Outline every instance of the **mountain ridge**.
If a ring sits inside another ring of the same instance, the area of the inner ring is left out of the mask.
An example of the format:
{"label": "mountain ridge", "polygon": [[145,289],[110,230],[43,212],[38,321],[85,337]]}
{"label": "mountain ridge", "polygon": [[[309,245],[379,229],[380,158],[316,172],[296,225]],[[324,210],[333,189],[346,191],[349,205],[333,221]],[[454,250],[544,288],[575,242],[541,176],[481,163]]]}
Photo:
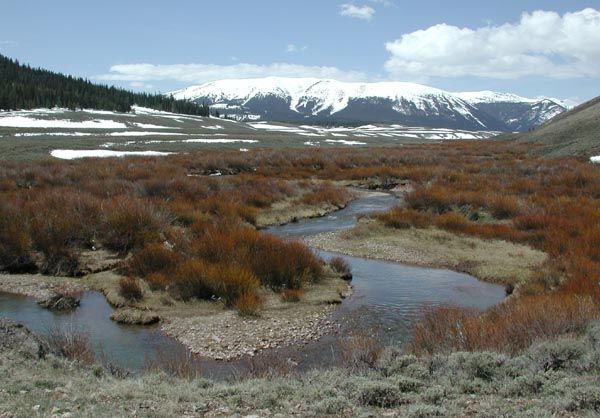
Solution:
{"label": "mountain ridge", "polygon": [[509,93],[484,92],[451,92],[420,84],[404,82],[344,82],[331,79],[307,78],[266,77],[250,79],[225,79],[192,86],[168,93],[177,99],[207,104],[221,113],[242,120],[260,120],[304,122],[355,123],[399,123],[411,126],[428,126],[478,130],[485,129],[504,131],[525,131],[536,127],[568,109],[568,105],[561,101],[548,98],[530,99]]}

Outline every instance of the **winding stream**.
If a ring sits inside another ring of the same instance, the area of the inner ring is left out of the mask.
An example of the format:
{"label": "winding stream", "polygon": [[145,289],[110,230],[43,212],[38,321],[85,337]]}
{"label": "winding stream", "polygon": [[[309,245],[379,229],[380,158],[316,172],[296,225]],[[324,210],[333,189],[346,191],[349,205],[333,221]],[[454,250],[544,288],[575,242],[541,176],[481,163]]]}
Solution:
{"label": "winding stream", "polygon": [[[340,335],[357,327],[371,330],[385,343],[405,344],[408,339],[411,324],[421,314],[423,307],[447,304],[485,309],[501,301],[504,297],[504,287],[481,282],[468,275],[446,270],[415,267],[389,262],[344,256],[352,267],[354,294],[334,313],[334,320],[342,322]],[[165,352],[183,349],[180,344],[161,333],[159,327],[122,326],[108,319],[112,309],[101,294],[94,292],[86,292],[81,299],[81,306],[69,314],[62,314],[40,308],[32,299],[0,293],[0,315],[23,323],[34,331],[44,334],[57,327],[74,327],[87,333],[96,352],[114,364],[132,370],[139,370],[160,351]],[[383,193],[371,193],[352,202],[344,209],[324,217],[299,221],[295,223],[269,228],[267,232],[283,237],[298,238],[320,233],[350,228],[355,224],[357,215],[386,210],[398,203],[397,197]],[[261,356],[267,361],[276,357],[288,359],[302,369],[336,363],[336,346],[339,336],[331,335],[301,347],[283,348],[260,355],[251,362],[246,359],[225,363],[207,360],[200,360],[203,372],[214,377],[224,377],[251,367],[253,362],[260,361]],[[322,258],[328,259],[337,254],[321,251],[317,251]]]}

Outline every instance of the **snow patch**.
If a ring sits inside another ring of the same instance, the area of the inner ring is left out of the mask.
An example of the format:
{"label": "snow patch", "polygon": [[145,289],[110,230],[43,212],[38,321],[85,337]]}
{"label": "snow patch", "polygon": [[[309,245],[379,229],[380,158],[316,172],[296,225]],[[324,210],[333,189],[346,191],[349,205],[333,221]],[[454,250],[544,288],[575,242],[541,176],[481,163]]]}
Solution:
{"label": "snow patch", "polygon": [[75,132],[53,132],[51,133],[17,133],[13,135],[16,137],[26,137],[49,136],[77,136],[81,137],[86,136],[90,136],[95,135],[91,133]]}
{"label": "snow patch", "polygon": [[82,121],[78,122],[69,120],[45,119],[38,119],[21,116],[10,116],[6,117],[0,117],[0,126],[4,127],[25,128],[56,128],[79,129],[126,129],[126,124],[110,120],[99,120]]}
{"label": "snow patch", "polygon": [[51,151],[50,155],[56,158],[61,159],[70,160],[84,158],[105,158],[114,157],[137,156],[164,156],[174,154],[169,152],[145,151],[123,151],[101,150],[70,150],[61,149]]}
{"label": "snow patch", "polygon": [[117,137],[136,136],[184,136],[187,134],[179,133],[158,132],[138,131],[126,131],[122,132],[112,132],[107,135]]}
{"label": "snow patch", "polygon": [[356,141],[342,140],[334,140],[328,139],[324,141],[330,143],[338,143],[346,145],[367,145],[367,143],[365,142]]}
{"label": "snow patch", "polygon": [[[174,129],[170,127],[156,125],[152,124],[138,123],[137,122],[133,124],[139,128],[146,129]],[[177,129],[181,129],[179,128],[174,128]]]}

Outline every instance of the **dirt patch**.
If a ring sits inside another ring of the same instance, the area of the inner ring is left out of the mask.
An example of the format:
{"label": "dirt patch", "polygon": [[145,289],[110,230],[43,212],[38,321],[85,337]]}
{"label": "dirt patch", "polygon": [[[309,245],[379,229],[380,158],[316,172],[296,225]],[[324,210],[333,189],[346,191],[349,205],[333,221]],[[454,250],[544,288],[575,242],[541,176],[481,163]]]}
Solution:
{"label": "dirt patch", "polygon": [[386,260],[428,267],[452,269],[470,274],[482,280],[495,283],[510,284],[517,286],[527,280],[547,258],[547,254],[526,246],[498,240],[486,240],[453,234],[436,228],[416,229],[396,229],[388,228],[373,220],[363,220],[352,230],[320,234],[306,239],[307,243],[324,250],[339,252],[353,256]]}

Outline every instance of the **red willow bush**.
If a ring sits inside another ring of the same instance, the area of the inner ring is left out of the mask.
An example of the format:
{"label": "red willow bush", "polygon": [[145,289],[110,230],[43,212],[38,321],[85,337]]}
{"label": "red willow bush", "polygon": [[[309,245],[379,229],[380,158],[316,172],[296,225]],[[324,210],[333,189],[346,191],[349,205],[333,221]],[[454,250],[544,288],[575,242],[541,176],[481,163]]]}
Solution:
{"label": "red willow bush", "polygon": [[448,307],[437,308],[426,313],[423,320],[415,326],[410,350],[417,354],[432,354],[442,352],[491,350],[514,354],[527,348],[536,341],[560,336],[569,333],[575,333],[583,331],[590,321],[600,316],[600,306],[589,296],[579,296],[564,292],[522,297],[516,300],[498,306],[483,314],[471,309]]}
{"label": "red willow bush", "polygon": [[321,278],[323,274],[322,264],[310,249],[303,244],[292,241],[285,241],[277,237],[248,228],[242,228],[230,230],[223,228],[208,227],[191,244],[193,254],[198,257],[211,263],[217,263],[231,265],[237,264],[247,266],[261,281],[263,285],[275,289],[297,289],[307,282]]}
{"label": "red willow bush", "polygon": [[[558,291],[567,296],[591,297],[600,302],[599,270],[600,264],[600,167],[575,159],[541,159],[527,155],[532,146],[499,141],[455,142],[449,144],[409,145],[397,148],[339,149],[334,152],[316,149],[296,150],[257,150],[242,154],[237,151],[214,150],[156,159],[143,158],[94,160],[68,162],[49,160],[34,164],[8,162],[0,168],[0,268],[9,271],[31,264],[33,250],[42,254],[45,260],[42,269],[48,273],[75,274],[79,251],[100,246],[133,256],[126,267],[129,273],[143,277],[153,288],[191,288],[185,295],[231,294],[228,289],[210,287],[212,281],[203,282],[207,271],[224,265],[244,270],[245,281],[276,289],[296,289],[322,275],[320,262],[304,245],[286,242],[248,228],[262,211],[283,198],[317,205],[323,202],[339,204],[346,193],[321,180],[350,180],[390,188],[402,180],[411,180],[414,191],[407,196],[407,208],[396,209],[379,217],[385,224],[399,228],[437,226],[457,233],[527,243],[548,253],[558,266],[547,275],[562,278]],[[228,304],[257,305],[258,294],[244,288]],[[522,303],[537,311],[544,299],[524,298]],[[530,293],[550,291],[548,285],[531,286]],[[225,175],[217,177],[206,176],[218,170]],[[482,316],[481,322],[491,324],[490,319]],[[193,277],[203,284],[195,288]],[[503,313],[510,319],[512,310]]]}
{"label": "red willow bush", "polygon": [[23,218],[22,213],[18,208],[17,204],[10,202],[0,200],[0,270],[4,270],[15,273],[27,271],[31,269],[32,262],[29,255],[30,241],[29,235],[26,232],[26,223]]}
{"label": "red willow bush", "polygon": [[[436,226],[453,232],[489,239],[498,239],[529,244],[548,253],[553,262],[522,288],[523,297],[517,298],[483,315],[454,308],[444,308],[430,312],[422,323],[416,326],[413,350],[418,353],[430,353],[447,350],[474,350],[489,349],[507,351],[524,349],[536,339],[552,337],[564,333],[580,331],[591,319],[599,317],[600,289],[598,282],[600,275],[600,171],[591,164],[573,159],[552,160],[522,159],[513,153],[502,156],[502,152],[492,161],[465,156],[459,161],[441,160],[438,173],[417,186],[406,198],[408,208],[396,208],[377,217],[388,226],[399,228]],[[493,217],[480,222],[479,215],[487,211]]]}

